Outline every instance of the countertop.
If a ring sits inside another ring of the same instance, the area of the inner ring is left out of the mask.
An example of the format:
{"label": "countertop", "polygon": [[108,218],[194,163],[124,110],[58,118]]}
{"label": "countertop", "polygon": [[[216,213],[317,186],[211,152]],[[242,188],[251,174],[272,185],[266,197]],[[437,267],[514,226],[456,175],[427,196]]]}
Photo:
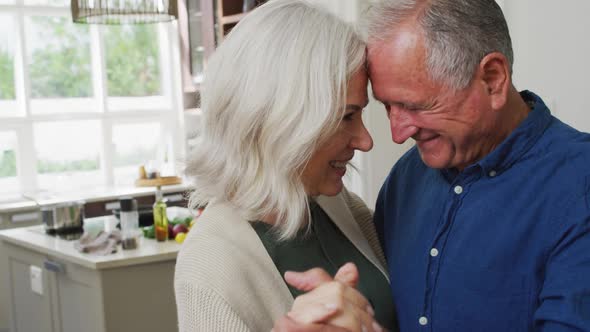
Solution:
{"label": "countertop", "polygon": [[131,250],[123,250],[119,244],[117,253],[104,256],[92,254],[84,254],[77,251],[74,247],[75,241],[69,241],[45,234],[44,230],[44,226],[37,226],[25,227],[0,231],[0,240],[19,246],[50,256],[80,265],[95,270],[112,268],[171,260],[175,260],[181,245],[172,240],[164,242],[158,242],[153,239],[141,238],[139,248]]}

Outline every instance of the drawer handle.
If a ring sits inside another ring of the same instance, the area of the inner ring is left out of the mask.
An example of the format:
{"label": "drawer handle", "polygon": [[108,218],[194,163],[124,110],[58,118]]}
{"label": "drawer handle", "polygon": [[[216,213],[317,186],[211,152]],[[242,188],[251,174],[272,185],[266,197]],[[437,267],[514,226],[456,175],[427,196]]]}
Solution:
{"label": "drawer handle", "polygon": [[63,265],[54,261],[46,260],[44,262],[44,267],[46,270],[58,273],[62,273],[65,272],[65,269]]}
{"label": "drawer handle", "polygon": [[30,213],[24,213],[16,214],[12,216],[12,223],[16,224],[17,223],[23,223],[27,222],[38,221],[39,219],[39,213],[37,212],[32,212]]}

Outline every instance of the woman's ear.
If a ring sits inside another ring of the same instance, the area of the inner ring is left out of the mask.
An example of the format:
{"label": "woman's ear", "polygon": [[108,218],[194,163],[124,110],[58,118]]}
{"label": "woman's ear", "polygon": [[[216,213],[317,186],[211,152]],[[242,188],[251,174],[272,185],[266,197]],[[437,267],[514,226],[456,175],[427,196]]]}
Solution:
{"label": "woman's ear", "polygon": [[508,95],[509,88],[511,84],[511,78],[508,59],[501,53],[497,52],[492,52],[484,57],[480,62],[479,67],[479,74],[481,81],[487,90],[488,95],[490,99],[492,108],[496,110],[501,108],[506,104]]}

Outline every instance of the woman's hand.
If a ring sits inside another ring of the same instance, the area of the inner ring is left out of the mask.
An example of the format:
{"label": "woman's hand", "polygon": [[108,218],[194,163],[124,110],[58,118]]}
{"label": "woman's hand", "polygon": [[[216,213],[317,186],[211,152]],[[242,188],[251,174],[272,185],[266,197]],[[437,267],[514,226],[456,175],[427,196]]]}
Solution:
{"label": "woman's hand", "polygon": [[350,262],[341,267],[333,279],[324,271],[320,269],[314,269],[301,273],[288,272],[285,276],[286,281],[294,287],[309,292],[296,298],[291,311],[286,315],[292,320],[301,324],[314,324],[321,323],[341,327],[353,332],[379,332],[384,331],[374,319],[374,312],[371,306],[361,293],[354,288],[358,281],[358,271],[355,265]]}

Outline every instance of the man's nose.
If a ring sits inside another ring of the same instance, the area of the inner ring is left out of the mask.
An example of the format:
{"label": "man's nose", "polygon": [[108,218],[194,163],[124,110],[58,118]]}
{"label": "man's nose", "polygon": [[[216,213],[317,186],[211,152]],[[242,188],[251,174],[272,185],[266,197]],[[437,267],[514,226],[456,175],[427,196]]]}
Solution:
{"label": "man's nose", "polygon": [[412,124],[412,120],[410,116],[404,111],[396,110],[392,108],[389,113],[390,127],[392,138],[393,141],[398,144],[403,144],[406,140],[414,135],[419,131],[418,127]]}

